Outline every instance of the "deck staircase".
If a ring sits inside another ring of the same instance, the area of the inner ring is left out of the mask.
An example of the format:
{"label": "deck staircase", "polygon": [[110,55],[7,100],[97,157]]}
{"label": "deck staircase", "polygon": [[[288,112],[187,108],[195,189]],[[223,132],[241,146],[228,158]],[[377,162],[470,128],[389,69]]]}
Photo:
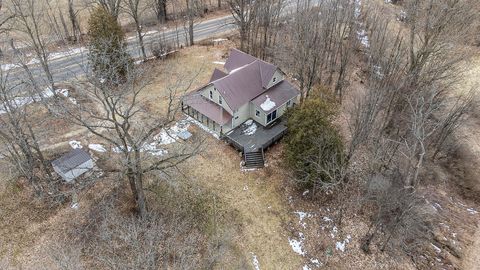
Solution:
{"label": "deck staircase", "polygon": [[263,150],[258,150],[256,151],[245,152],[244,154],[245,168],[249,169],[262,168],[264,167],[265,163],[264,158],[264,154]]}

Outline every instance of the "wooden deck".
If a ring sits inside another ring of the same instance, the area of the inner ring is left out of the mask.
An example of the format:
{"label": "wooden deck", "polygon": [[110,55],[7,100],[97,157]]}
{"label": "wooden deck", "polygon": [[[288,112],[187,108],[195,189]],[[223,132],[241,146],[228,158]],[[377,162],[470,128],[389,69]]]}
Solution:
{"label": "wooden deck", "polygon": [[284,136],[287,130],[285,120],[282,118],[278,119],[276,123],[270,126],[264,127],[260,124],[254,121],[253,122],[257,127],[256,131],[252,134],[248,134],[248,130],[249,126],[244,123],[233,130],[224,135],[225,140],[233,146],[239,151],[244,152],[253,152],[265,149],[271,145],[276,142]]}

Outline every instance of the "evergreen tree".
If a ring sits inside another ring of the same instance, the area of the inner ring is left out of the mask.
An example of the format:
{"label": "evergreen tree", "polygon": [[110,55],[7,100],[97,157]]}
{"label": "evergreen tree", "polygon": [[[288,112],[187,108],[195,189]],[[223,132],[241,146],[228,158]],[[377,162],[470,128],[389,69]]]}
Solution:
{"label": "evergreen tree", "polygon": [[312,96],[299,106],[287,113],[287,125],[289,132],[285,139],[285,143],[284,160],[287,166],[294,174],[296,183],[301,188],[326,189],[332,188],[342,180],[343,176],[345,161],[343,152],[344,148],[342,138],[337,129],[332,123],[337,111],[331,103],[317,97]]}
{"label": "evergreen tree", "polygon": [[133,67],[132,61],[126,50],[125,40],[123,31],[115,18],[107,11],[103,7],[99,6],[93,12],[88,22],[89,46],[89,61],[95,77],[101,82],[116,85],[122,83],[125,79],[129,69]]}

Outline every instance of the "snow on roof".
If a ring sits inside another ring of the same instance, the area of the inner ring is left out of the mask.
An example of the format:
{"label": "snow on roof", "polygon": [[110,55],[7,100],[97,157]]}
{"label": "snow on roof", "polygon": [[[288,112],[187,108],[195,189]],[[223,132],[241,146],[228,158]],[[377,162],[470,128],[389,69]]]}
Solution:
{"label": "snow on roof", "polygon": [[260,106],[262,109],[263,110],[268,112],[269,111],[275,107],[276,105],[274,101],[272,101],[268,95],[266,95],[266,99]]}

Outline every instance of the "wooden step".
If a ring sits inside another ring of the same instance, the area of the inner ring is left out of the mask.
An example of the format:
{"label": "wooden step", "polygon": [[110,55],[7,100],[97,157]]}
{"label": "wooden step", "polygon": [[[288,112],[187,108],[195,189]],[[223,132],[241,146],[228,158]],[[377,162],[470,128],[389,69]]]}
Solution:
{"label": "wooden step", "polygon": [[244,155],[245,167],[248,168],[263,168],[264,166],[265,161],[264,160],[264,155],[262,150],[258,151],[250,152],[246,152]]}

